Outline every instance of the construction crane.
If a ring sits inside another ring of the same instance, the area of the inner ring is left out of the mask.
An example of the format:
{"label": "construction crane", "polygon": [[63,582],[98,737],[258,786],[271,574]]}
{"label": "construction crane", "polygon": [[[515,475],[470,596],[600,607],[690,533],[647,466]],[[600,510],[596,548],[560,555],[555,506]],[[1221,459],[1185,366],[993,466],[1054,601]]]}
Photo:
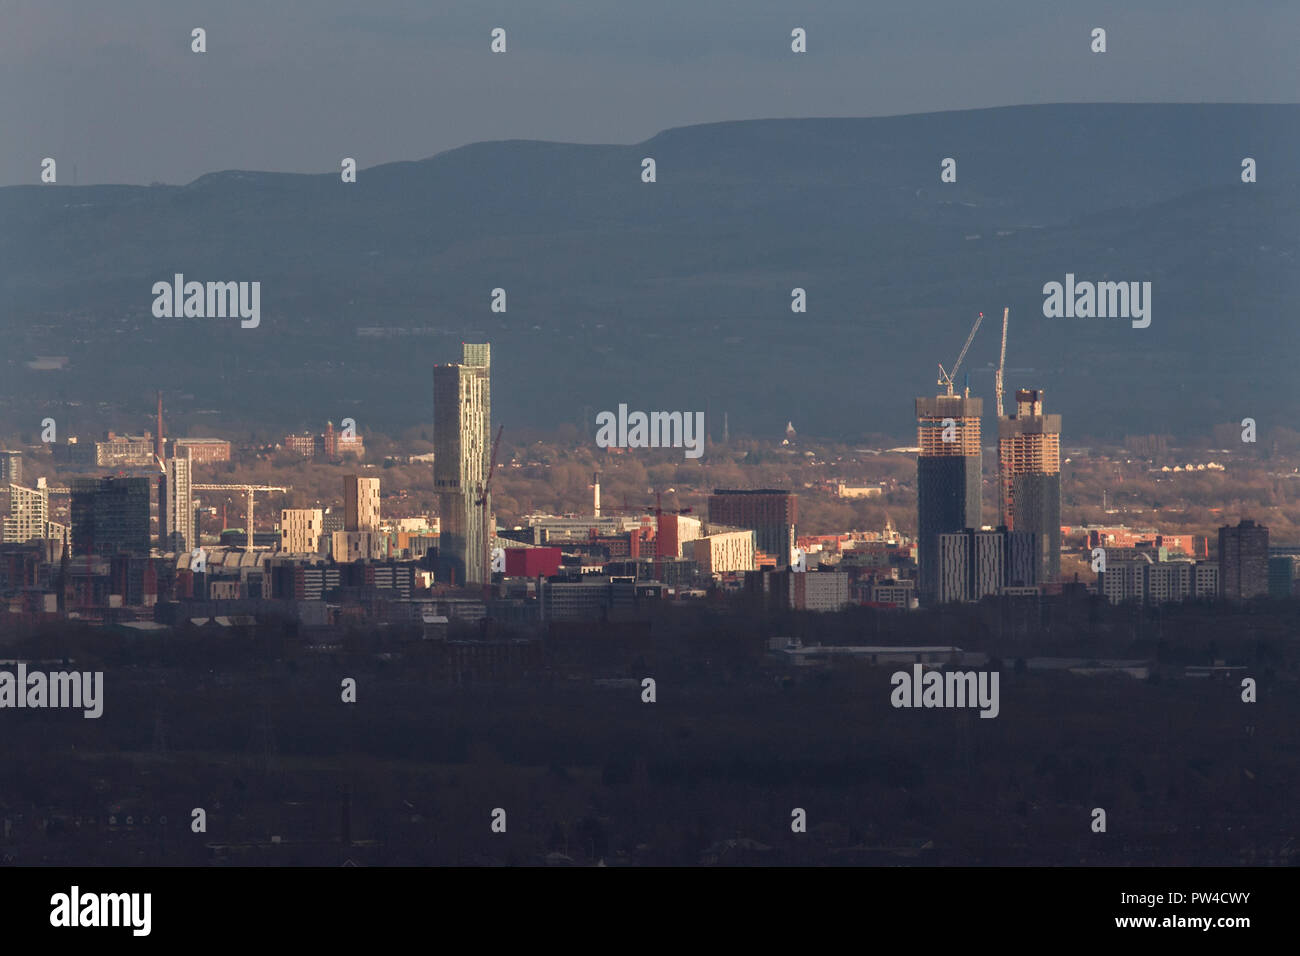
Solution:
{"label": "construction crane", "polygon": [[940,377],[937,384],[946,387],[946,395],[953,396],[953,380],[964,358],[983,319],[983,312],[980,312],[950,372],[945,370],[943,366],[939,364]]}
{"label": "construction crane", "polygon": [[246,493],[247,499],[246,552],[251,552],[253,548],[254,504],[254,492],[274,492],[287,493],[292,488],[275,486],[236,484],[196,484],[191,484],[191,491],[233,491]]}
{"label": "construction crane", "polygon": [[1002,323],[1001,345],[998,363],[995,372],[996,415],[1000,419],[1003,415],[1004,377],[1004,369],[1008,327],[1009,308],[1005,308]]}
{"label": "construction crane", "polygon": [[478,498],[475,503],[482,511],[482,522],[484,543],[481,558],[483,596],[486,603],[490,596],[491,582],[491,550],[492,536],[489,528],[490,516],[487,504],[491,482],[495,469],[499,444],[504,427],[501,425],[493,442],[488,470]]}

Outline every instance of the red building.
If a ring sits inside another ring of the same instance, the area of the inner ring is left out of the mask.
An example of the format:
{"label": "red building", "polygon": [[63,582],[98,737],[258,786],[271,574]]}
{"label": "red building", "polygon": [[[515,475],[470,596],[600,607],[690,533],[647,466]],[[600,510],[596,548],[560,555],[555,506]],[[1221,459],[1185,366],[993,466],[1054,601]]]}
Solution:
{"label": "red building", "polygon": [[507,577],[550,577],[558,572],[562,556],[562,549],[555,547],[539,547],[535,548],[505,548],[505,573]]}

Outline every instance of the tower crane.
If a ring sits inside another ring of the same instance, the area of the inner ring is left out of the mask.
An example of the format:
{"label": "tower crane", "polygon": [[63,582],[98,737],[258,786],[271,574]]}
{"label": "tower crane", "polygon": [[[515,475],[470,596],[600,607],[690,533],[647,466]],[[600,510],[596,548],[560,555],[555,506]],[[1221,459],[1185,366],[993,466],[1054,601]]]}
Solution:
{"label": "tower crane", "polygon": [[244,484],[221,484],[191,483],[191,491],[220,491],[241,492],[246,494],[247,512],[246,543],[246,552],[253,552],[254,500],[254,492],[275,492],[286,493],[292,489],[288,487]]}
{"label": "tower crane", "polygon": [[953,396],[953,380],[964,358],[983,319],[983,312],[980,312],[951,370],[947,371],[939,364],[940,377],[937,384],[946,387],[946,395]]}
{"label": "tower crane", "polygon": [[1001,346],[998,364],[995,371],[996,414],[1000,420],[1003,415],[1004,378],[1004,369],[1008,327],[1009,307],[1004,309],[1002,324]]}

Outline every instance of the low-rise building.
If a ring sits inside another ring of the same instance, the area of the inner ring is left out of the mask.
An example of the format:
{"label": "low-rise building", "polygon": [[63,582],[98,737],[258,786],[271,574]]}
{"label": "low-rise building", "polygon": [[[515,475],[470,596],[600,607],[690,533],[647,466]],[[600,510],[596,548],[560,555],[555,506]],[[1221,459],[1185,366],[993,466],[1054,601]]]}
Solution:
{"label": "low-rise building", "polygon": [[732,572],[755,571],[755,536],[753,531],[747,529],[714,533],[695,539],[691,544],[695,560],[702,574],[711,575]]}
{"label": "low-rise building", "polygon": [[231,441],[216,438],[179,438],[172,440],[172,457],[184,458],[188,456],[193,463],[200,464],[231,461]]}

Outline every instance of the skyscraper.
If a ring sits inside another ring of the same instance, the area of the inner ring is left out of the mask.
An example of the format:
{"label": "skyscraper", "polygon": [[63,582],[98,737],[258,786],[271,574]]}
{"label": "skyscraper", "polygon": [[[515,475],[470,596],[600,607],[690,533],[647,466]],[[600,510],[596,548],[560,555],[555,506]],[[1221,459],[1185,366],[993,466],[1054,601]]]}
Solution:
{"label": "skyscraper", "polygon": [[187,454],[185,457],[174,457],[166,460],[165,475],[160,483],[160,550],[166,552],[191,553],[197,546],[192,487],[192,463]]}
{"label": "skyscraper", "polygon": [[1250,520],[1242,520],[1237,527],[1225,526],[1219,528],[1219,592],[1222,597],[1232,600],[1247,599],[1268,593],[1268,575],[1269,529]]}
{"label": "skyscraper", "polygon": [[1020,389],[1015,393],[1016,411],[998,420],[999,471],[998,475],[1001,524],[1012,530],[1037,534],[1040,550],[1038,580],[1044,582],[1056,579],[1060,570],[1060,511],[1061,507],[1060,458],[1061,416],[1043,414],[1043,390]]}
{"label": "skyscraper", "polygon": [[[434,367],[434,434],[435,446],[434,477],[441,521],[438,577],[461,585],[482,584],[488,519],[491,513],[490,496],[484,495],[490,452],[490,344],[463,344],[463,362]],[[481,506],[476,503],[482,495],[485,499]]]}
{"label": "skyscraper", "polygon": [[74,479],[71,483],[71,538],[74,555],[111,555],[123,552],[147,556],[150,549],[150,479],[142,477],[106,477],[101,479]]}
{"label": "skyscraper", "polygon": [[980,419],[983,401],[963,394],[916,398],[919,455],[917,464],[919,597],[922,603],[933,604],[939,599],[939,536],[982,527],[982,454],[980,442]]}

